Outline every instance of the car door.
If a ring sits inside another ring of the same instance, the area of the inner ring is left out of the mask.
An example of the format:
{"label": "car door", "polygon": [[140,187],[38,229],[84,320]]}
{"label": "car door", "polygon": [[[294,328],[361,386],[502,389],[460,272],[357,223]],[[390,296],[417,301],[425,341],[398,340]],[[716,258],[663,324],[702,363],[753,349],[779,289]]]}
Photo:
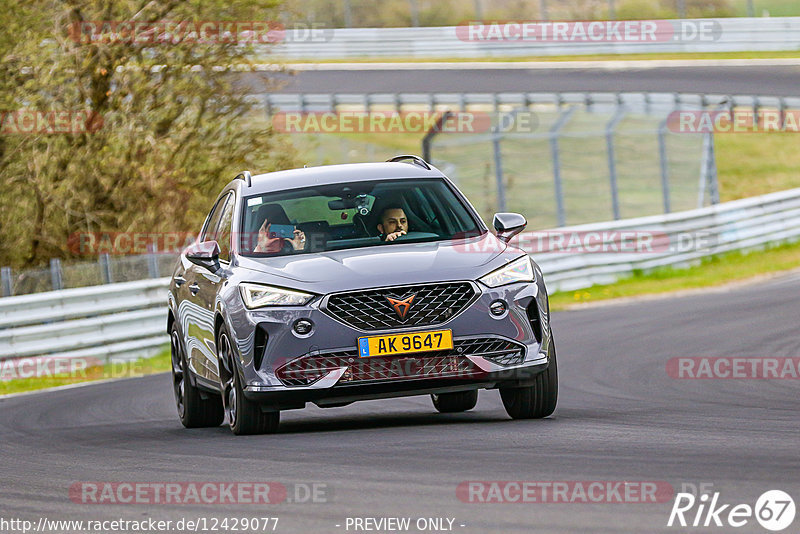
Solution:
{"label": "car door", "polygon": [[214,382],[218,382],[218,363],[216,355],[215,322],[216,296],[221,286],[229,273],[231,241],[235,196],[234,192],[229,192],[221,201],[221,211],[215,227],[207,235],[206,240],[216,240],[220,248],[219,263],[217,268],[213,270],[199,265],[194,266],[195,273],[194,280],[198,305],[202,308],[200,325],[198,323],[198,332],[202,346],[203,368],[202,376]]}
{"label": "car door", "polygon": [[[189,364],[192,370],[196,375],[206,378],[213,376],[216,369],[216,364],[212,370],[208,368],[210,360],[216,360],[213,343],[209,348],[206,339],[205,331],[210,320],[213,324],[213,309],[209,310],[207,295],[200,292],[201,285],[199,280],[204,279],[203,274],[204,268],[182,257],[181,261],[185,268],[181,274],[184,281],[181,285],[181,292],[183,297],[179,302],[178,313],[183,329]],[[214,238],[228,195],[218,200],[211,211],[198,238],[200,242],[209,240]]]}

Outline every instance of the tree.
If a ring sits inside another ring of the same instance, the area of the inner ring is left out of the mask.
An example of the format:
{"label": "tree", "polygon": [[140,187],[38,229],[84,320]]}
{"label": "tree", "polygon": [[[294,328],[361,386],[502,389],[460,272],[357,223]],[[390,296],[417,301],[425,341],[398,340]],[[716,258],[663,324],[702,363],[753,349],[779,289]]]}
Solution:
{"label": "tree", "polygon": [[[237,82],[236,72],[252,70],[253,42],[280,39],[282,32],[264,22],[279,19],[277,0],[6,0],[4,33],[0,37],[0,110],[4,111],[0,133],[0,196],[2,200],[0,264],[18,267],[40,264],[52,257],[69,257],[70,236],[83,232],[147,232],[196,231],[220,188],[241,169],[267,171],[291,165],[291,152],[264,123],[256,128],[257,104],[246,95],[252,89]],[[32,132],[19,133],[24,115],[16,110],[38,111],[41,125]],[[273,87],[272,79],[254,72],[263,88]],[[69,133],[62,133],[65,124],[54,111],[69,118]],[[240,33],[258,20],[254,34]],[[223,24],[197,26],[201,21],[219,21]]]}

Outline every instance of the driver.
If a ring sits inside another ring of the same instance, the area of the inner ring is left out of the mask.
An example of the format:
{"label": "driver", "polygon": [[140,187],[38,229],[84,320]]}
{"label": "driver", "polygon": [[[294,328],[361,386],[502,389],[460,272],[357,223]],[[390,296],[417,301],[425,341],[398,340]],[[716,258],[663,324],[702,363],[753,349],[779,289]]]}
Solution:
{"label": "driver", "polygon": [[380,223],[377,224],[377,228],[380,233],[380,240],[388,242],[393,241],[399,237],[407,234],[409,228],[408,221],[403,209],[398,206],[391,205],[385,208],[381,211],[380,218]]}

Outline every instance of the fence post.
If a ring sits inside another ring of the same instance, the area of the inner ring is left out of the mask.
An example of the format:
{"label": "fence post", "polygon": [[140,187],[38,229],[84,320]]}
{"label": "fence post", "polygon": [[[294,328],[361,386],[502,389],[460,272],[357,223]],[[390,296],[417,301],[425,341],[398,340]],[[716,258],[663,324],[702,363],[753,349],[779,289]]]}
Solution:
{"label": "fence post", "polygon": [[658,130],[658,136],[659,152],[661,175],[661,181],[663,200],[664,213],[671,213],[671,207],[669,183],[669,166],[666,143],[667,123],[668,119],[664,119],[659,125]]}
{"label": "fence post", "polygon": [[615,159],[614,134],[617,126],[624,116],[625,112],[621,105],[618,103],[617,111],[606,127],[606,136],[609,174],[611,192],[612,208],[613,216],[614,220],[620,220],[620,212],[617,179],[617,173]]}
{"label": "fence post", "polygon": [[708,183],[710,199],[712,205],[720,203],[719,195],[718,178],[716,162],[715,141],[713,133],[709,134],[709,170],[708,177],[709,181]]}
{"label": "fence post", "polygon": [[350,0],[344,0],[344,22],[345,28],[351,28],[353,23],[352,20],[352,12]]}
{"label": "fence post", "polygon": [[444,123],[454,114],[448,110],[443,113],[437,120],[436,122],[426,134],[422,141],[422,149],[423,159],[428,162],[432,162],[431,148],[433,139],[442,129]]}
{"label": "fence post", "polygon": [[13,296],[12,272],[10,267],[2,267],[0,270],[0,279],[2,283],[2,296]]}
{"label": "fence post", "polygon": [[109,255],[108,253],[104,253],[99,255],[98,259],[102,277],[104,284],[108,284],[112,283],[112,274],[111,272]]}
{"label": "fence post", "polygon": [[697,207],[701,209],[704,205],[706,192],[708,191],[711,204],[715,203],[711,184],[714,179],[710,174],[715,173],[715,169],[713,139],[713,133],[709,132],[703,134],[703,142],[699,186]]}
{"label": "fence post", "polygon": [[494,159],[496,179],[498,211],[501,212],[506,212],[506,200],[504,178],[503,173],[502,158],[499,128],[496,127],[493,133],[492,140],[494,155]]}
{"label": "fence post", "polygon": [[148,255],[147,253],[148,269],[150,278],[159,278],[159,269],[157,251],[157,247],[155,243],[150,243],[152,244],[148,244]]}
{"label": "fence post", "polygon": [[552,158],[553,162],[554,188],[556,203],[557,223],[559,227],[566,226],[566,217],[561,176],[560,159],[559,137],[561,129],[567,122],[576,109],[575,107],[571,107],[565,111],[562,111],[559,117],[549,132]]}
{"label": "fence post", "polygon": [[409,0],[410,7],[411,23],[412,27],[419,27],[420,22],[419,19],[419,7],[416,0]]}
{"label": "fence post", "polygon": [[483,18],[483,13],[482,0],[474,0],[474,4],[475,16],[476,20],[481,21]]}
{"label": "fence post", "polygon": [[541,21],[548,21],[547,2],[547,0],[541,0],[539,1],[540,11],[540,17]]}
{"label": "fence post", "polygon": [[53,290],[58,290],[63,289],[62,272],[60,259],[56,258],[51,258],[50,263],[51,284]]}

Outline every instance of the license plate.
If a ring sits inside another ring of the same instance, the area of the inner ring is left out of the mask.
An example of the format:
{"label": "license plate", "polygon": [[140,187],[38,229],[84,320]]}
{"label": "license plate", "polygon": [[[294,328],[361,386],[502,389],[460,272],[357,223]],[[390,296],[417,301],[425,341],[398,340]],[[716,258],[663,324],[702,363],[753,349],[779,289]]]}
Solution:
{"label": "license plate", "polygon": [[358,338],[359,357],[390,356],[431,351],[453,349],[452,330],[435,331],[366,337]]}

